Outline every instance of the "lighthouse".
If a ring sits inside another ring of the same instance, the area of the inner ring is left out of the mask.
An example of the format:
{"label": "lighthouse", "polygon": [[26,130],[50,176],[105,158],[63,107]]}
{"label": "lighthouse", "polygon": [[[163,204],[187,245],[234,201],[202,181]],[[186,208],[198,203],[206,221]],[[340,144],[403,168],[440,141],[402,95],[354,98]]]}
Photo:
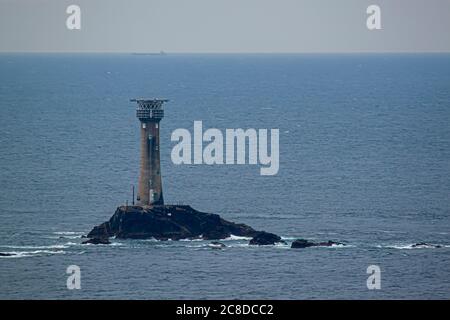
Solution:
{"label": "lighthouse", "polygon": [[159,124],[164,115],[163,104],[169,100],[164,99],[132,99],[131,102],[137,102],[136,115],[140,122],[140,172],[138,185],[137,204],[143,206],[162,205],[164,204],[162,188],[160,161],[160,143]]}

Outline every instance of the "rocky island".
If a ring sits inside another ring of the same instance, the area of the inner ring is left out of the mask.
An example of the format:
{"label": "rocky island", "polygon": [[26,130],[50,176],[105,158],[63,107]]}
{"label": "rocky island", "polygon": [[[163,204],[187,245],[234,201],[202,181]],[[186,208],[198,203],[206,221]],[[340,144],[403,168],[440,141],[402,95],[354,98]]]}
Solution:
{"label": "rocky island", "polygon": [[88,240],[87,243],[106,243],[105,239],[112,237],[120,239],[148,239],[153,238],[159,240],[203,239],[206,240],[218,240],[227,238],[232,235],[252,238],[251,244],[274,244],[278,242],[282,242],[281,237],[274,234],[263,231],[258,231],[247,225],[231,222],[222,218],[217,214],[207,213],[198,211],[187,205],[155,205],[153,206],[120,206],[109,220],[93,228],[87,236]]}
{"label": "rocky island", "polygon": [[[256,230],[246,224],[236,223],[224,219],[217,214],[200,212],[187,205],[155,205],[153,206],[120,206],[109,220],[93,228],[87,235],[88,240],[84,241],[85,244],[109,244],[109,238],[114,237],[118,239],[138,239],[177,240],[188,239],[219,240],[228,238],[232,235],[251,238],[248,245],[262,245],[287,244],[280,236],[269,232]],[[302,239],[298,239],[291,243],[291,248],[328,247],[345,244],[331,241],[317,243]],[[213,240],[211,247],[224,247],[226,246]]]}

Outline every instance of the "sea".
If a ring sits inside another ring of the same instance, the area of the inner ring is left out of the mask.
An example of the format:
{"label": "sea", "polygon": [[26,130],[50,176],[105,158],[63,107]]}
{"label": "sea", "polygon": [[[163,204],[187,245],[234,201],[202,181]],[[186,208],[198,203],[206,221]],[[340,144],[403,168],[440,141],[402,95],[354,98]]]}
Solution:
{"label": "sea", "polygon": [[[0,57],[0,252],[9,255],[0,257],[0,299],[450,299],[450,54],[177,54],[155,55],[119,54],[22,54],[2,53]],[[111,239],[111,245],[82,245],[83,238],[94,226],[108,220],[119,205],[132,202],[132,187],[137,185],[139,169],[139,123],[132,98],[162,98],[171,100],[165,104],[165,116],[161,123],[161,169],[165,202],[169,204],[187,204],[200,211],[220,214],[223,218],[280,235],[286,243],[272,246],[248,246],[248,239],[233,236],[222,241],[226,246],[223,250],[211,247],[209,240],[171,241]],[[275,176],[260,175],[260,165],[242,164],[238,165],[174,164],[170,156],[176,142],[171,141],[171,132],[182,127],[193,132],[194,121],[202,121],[204,129],[279,129],[279,171]],[[290,243],[299,238],[315,241],[336,241],[346,245],[291,250]],[[80,269],[80,289],[68,289],[68,267],[75,265]],[[377,266],[380,272],[371,275],[370,266]],[[380,289],[369,286],[375,277]]]}

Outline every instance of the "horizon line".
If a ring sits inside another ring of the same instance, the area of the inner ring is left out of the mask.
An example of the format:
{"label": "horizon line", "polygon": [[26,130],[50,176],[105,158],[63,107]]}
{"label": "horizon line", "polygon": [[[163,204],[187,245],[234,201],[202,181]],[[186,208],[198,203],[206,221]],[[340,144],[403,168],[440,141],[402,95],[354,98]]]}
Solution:
{"label": "horizon line", "polygon": [[257,51],[228,52],[204,51],[179,51],[174,52],[166,51],[11,51],[0,51],[0,54],[127,54],[164,56],[165,55],[218,55],[249,55],[253,54],[258,55],[273,55],[277,54],[284,55],[317,54],[450,54],[450,51],[309,51],[287,52],[275,51],[271,52]]}

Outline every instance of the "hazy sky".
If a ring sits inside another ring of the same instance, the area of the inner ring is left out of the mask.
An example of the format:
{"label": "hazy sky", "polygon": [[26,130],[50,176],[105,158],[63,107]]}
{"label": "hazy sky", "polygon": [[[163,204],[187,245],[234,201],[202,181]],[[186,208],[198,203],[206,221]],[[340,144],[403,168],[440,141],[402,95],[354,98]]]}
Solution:
{"label": "hazy sky", "polygon": [[[0,0],[0,51],[77,51],[111,52],[158,52],[162,50],[169,52],[328,52],[443,51],[450,52],[450,0],[212,0],[23,0]],[[66,9],[71,3],[81,7],[81,30],[68,30],[66,26]],[[367,7],[373,3],[381,7],[381,30],[368,30],[366,26]]]}

